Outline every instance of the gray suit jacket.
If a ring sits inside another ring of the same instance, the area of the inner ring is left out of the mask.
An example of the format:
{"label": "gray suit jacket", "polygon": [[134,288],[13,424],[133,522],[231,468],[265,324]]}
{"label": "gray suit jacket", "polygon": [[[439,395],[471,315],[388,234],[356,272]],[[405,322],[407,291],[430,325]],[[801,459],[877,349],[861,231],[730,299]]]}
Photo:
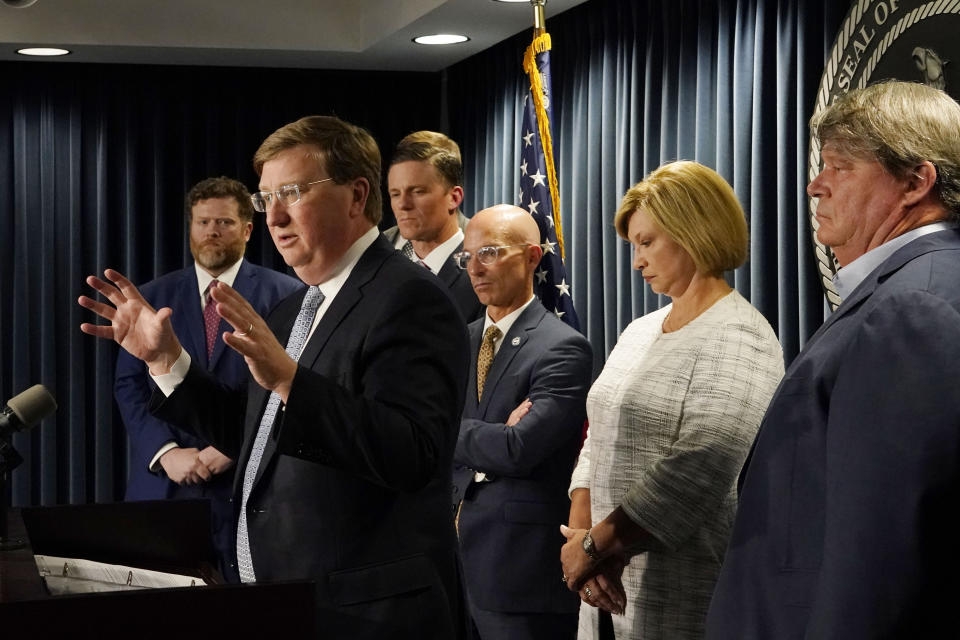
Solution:
{"label": "gray suit jacket", "polygon": [[821,327],[789,368],[770,405],[741,477],[740,503],[730,543],[708,615],[707,638],[747,640],[801,638],[859,640],[878,638],[953,637],[960,623],[956,611],[960,562],[956,551],[960,494],[960,404],[956,400],[960,375],[960,231],[948,230],[921,237],[898,250],[869,276]]}

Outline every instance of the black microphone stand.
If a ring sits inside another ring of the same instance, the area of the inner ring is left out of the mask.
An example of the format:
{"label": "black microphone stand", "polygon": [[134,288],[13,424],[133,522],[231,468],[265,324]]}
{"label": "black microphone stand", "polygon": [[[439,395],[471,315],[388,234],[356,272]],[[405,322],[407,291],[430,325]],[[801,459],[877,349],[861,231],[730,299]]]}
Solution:
{"label": "black microphone stand", "polygon": [[11,538],[8,534],[8,514],[7,487],[10,472],[22,463],[23,459],[6,437],[0,434],[0,499],[2,503],[0,507],[0,552],[23,548],[27,544],[24,538]]}

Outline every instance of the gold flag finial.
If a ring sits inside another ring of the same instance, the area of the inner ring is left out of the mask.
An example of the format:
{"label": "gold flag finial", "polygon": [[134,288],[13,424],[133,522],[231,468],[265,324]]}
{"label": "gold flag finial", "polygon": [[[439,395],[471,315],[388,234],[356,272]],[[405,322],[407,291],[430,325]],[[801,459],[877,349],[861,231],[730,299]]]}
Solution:
{"label": "gold flag finial", "polygon": [[535,35],[539,35],[545,32],[545,25],[544,8],[547,0],[529,0],[534,9],[534,23]]}

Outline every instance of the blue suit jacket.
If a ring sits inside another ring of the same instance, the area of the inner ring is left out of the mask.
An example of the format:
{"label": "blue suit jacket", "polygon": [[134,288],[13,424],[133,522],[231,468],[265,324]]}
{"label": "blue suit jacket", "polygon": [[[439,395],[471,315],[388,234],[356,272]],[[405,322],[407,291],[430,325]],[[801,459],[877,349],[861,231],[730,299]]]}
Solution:
{"label": "blue suit jacket", "polygon": [[[210,442],[179,429],[151,415],[147,408],[154,386],[143,362],[120,349],[116,365],[115,395],[130,441],[129,475],[125,496],[127,500],[210,497],[213,514],[216,545],[225,561],[230,558],[233,541],[232,508],[229,503],[233,474],[232,470],[213,478],[206,484],[181,487],[168,479],[165,474],[149,472],[148,465],[161,446],[174,440],[182,447],[204,449]],[[171,320],[174,330],[193,360],[228,386],[238,388],[245,386],[248,378],[248,368],[240,355],[225,345],[220,335],[231,327],[222,319],[211,360],[207,360],[206,339],[195,266],[166,274],[144,285],[139,289],[154,308],[172,307]],[[298,279],[255,265],[243,260],[233,286],[261,315],[265,315],[282,299],[304,285]],[[223,566],[228,578],[233,573]]]}
{"label": "blue suit jacket", "polygon": [[956,635],[958,591],[957,525],[960,500],[960,408],[956,391],[960,376],[960,232],[951,230],[923,236],[898,250],[866,279],[812,337],[785,376],[770,405],[741,478],[740,505],[725,561],[709,612],[707,638],[719,639],[844,638],[944,637]]}
{"label": "blue suit jacket", "polygon": [[[470,323],[471,364],[467,393],[455,455],[455,501],[465,495],[458,522],[465,579],[472,600],[480,609],[503,612],[576,613],[580,599],[561,582],[560,549],[564,541],[558,526],[568,520],[570,504],[567,491],[579,446],[586,413],[585,403],[592,376],[592,350],[586,338],[534,301],[518,318],[502,342],[489,371],[480,403],[477,399],[476,363],[483,332],[484,319]],[[530,412],[511,428],[504,424],[512,411],[528,397],[533,403]],[[492,481],[471,484],[474,469],[487,473]]]}
{"label": "blue suit jacket", "polygon": [[[450,298],[436,278],[395,251],[382,236],[365,251],[305,345],[285,409],[280,412],[261,459],[247,506],[247,522],[254,568],[258,581],[315,579],[317,602],[323,608],[335,608],[345,616],[323,622],[331,638],[457,638],[463,634],[453,519],[449,509],[452,458],[466,381],[467,355],[466,331]],[[239,507],[243,473],[269,393],[251,380],[246,394],[223,387],[193,363],[185,381],[167,398],[157,391],[154,408],[171,421],[200,432],[223,451],[238,455],[233,500]],[[266,320],[282,345],[288,340],[303,298],[302,291],[281,302]]]}

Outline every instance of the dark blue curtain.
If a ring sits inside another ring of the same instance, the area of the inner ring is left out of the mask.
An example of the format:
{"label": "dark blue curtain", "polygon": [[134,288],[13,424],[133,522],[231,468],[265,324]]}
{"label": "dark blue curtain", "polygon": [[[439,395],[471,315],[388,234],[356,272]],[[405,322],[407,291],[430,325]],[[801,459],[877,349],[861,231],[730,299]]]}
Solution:
{"label": "dark blue curtain", "polygon": [[[116,347],[81,334],[77,326],[91,317],[75,304],[85,276],[113,265],[140,283],[190,262],[181,208],[184,190],[204,176],[227,174],[256,186],[249,159],[260,141],[275,128],[304,114],[333,113],[370,129],[386,152],[405,134],[420,127],[446,130],[462,144],[466,168],[466,213],[499,202],[514,202],[518,191],[520,97],[525,89],[519,62],[531,35],[529,30],[440,74],[421,74],[98,66],[58,63],[0,63],[0,261],[0,401],[39,381],[51,389],[61,405],[55,417],[13,440],[26,462],[11,475],[14,505],[109,501],[121,498],[127,471],[126,437],[111,395]],[[611,221],[623,191],[662,162],[679,158],[696,159],[715,168],[733,184],[747,211],[751,232],[751,259],[730,280],[767,316],[791,359],[827,313],[817,279],[805,215],[806,125],[826,55],[849,5],[831,0],[648,0],[592,0],[547,22],[554,44],[552,63],[556,138],[562,214],[574,300],[600,365],[628,321],[663,304],[629,269],[629,247],[616,237]],[[261,222],[248,248],[248,258],[267,266],[283,267]]]}
{"label": "dark blue curtain", "polygon": [[[408,132],[440,126],[440,77],[435,74],[101,66],[60,63],[0,63],[0,214],[0,401],[38,382],[47,386],[59,401],[59,412],[30,433],[17,434],[13,442],[26,461],[11,475],[12,504],[23,505],[109,501],[122,498],[127,472],[126,436],[111,393],[116,346],[80,333],[79,324],[93,317],[76,304],[85,276],[113,266],[140,283],[190,263],[182,203],[185,190],[204,177],[223,174],[238,178],[252,188],[258,183],[249,161],[263,137],[285,123],[308,114],[334,114],[369,129],[386,150]],[[284,269],[262,222],[258,220],[246,255],[257,263]]]}
{"label": "dark blue curtain", "polygon": [[[594,345],[598,369],[629,321],[664,304],[630,269],[630,246],[618,238],[611,222],[624,191],[662,163],[677,159],[695,159],[719,171],[733,186],[747,212],[752,248],[748,263],[729,276],[732,284],[764,314],[779,335],[788,362],[825,318],[826,309],[818,281],[806,217],[805,182],[809,119],[824,62],[849,4],[835,0],[645,0],[591,0],[547,22],[553,43],[552,68],[555,145],[561,193],[561,211],[573,297],[583,329]],[[521,70],[522,53],[531,40],[532,29],[447,70],[451,132],[465,151],[465,211],[469,214],[491,204],[516,201],[519,190],[519,145],[524,81]]]}

